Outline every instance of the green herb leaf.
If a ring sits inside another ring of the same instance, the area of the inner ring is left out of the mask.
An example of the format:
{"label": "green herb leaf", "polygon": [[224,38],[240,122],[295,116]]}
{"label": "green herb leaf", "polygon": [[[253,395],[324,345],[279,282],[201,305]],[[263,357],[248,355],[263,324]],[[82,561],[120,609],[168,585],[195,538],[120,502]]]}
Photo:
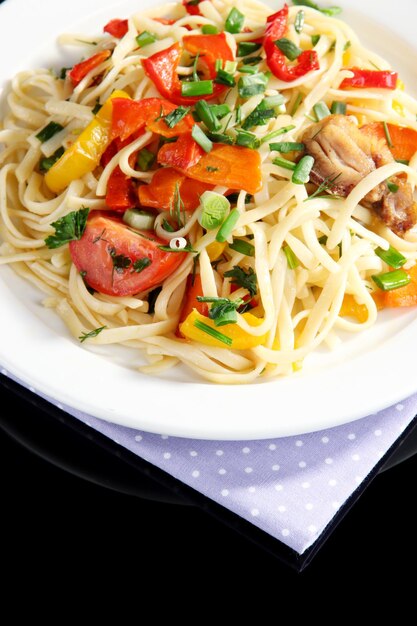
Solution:
{"label": "green herb leaf", "polygon": [[270,150],[275,150],[285,154],[290,152],[297,151],[304,151],[306,145],[302,143],[292,142],[278,142],[276,143],[270,143],[269,146]]}
{"label": "green herb leaf", "polygon": [[81,336],[79,336],[79,339],[81,343],[82,343],[88,339],[93,338],[99,335],[103,330],[107,328],[107,326],[103,326],[88,332],[82,332]]}
{"label": "green herb leaf", "polygon": [[201,29],[203,34],[217,34],[219,31],[217,27],[213,25],[207,24],[206,24],[201,27]]}
{"label": "green herb leaf", "polygon": [[275,117],[275,112],[273,108],[265,109],[262,105],[262,101],[249,115],[245,120],[242,126],[243,130],[247,130],[253,127],[265,125],[271,118]]}
{"label": "green herb leaf", "polygon": [[224,277],[231,278],[231,283],[243,288],[247,289],[251,296],[254,297],[258,293],[257,284],[257,278],[256,274],[252,268],[250,268],[246,271],[239,266],[234,266],[233,269],[228,271],[224,273]]}
{"label": "green herb leaf", "polygon": [[246,147],[252,149],[258,149],[260,145],[260,142],[256,135],[248,131],[244,130],[238,130],[236,136],[236,144],[240,146]]}
{"label": "green herb leaf", "polygon": [[175,127],[190,111],[190,107],[179,106],[170,113],[163,118],[168,127],[171,128]]}
{"label": "green herb leaf", "polygon": [[388,126],[385,120],[383,123],[384,131],[387,143],[389,148],[393,148],[394,147],[392,142]]}
{"label": "green herb leaf", "polygon": [[57,248],[71,241],[81,239],[82,236],[85,230],[87,219],[90,209],[83,206],[79,211],[73,211],[51,224],[51,226],[55,228],[55,234],[49,236],[45,239],[45,243],[48,248],[53,249]]}
{"label": "green herb leaf", "polygon": [[141,273],[143,270],[151,265],[152,261],[149,257],[145,257],[134,261],[133,266],[133,271],[137,273]]}
{"label": "green herb leaf", "polygon": [[112,248],[108,251],[112,259],[113,264],[113,268],[117,273],[122,274],[124,270],[130,267],[132,263],[131,259],[123,254],[117,254],[116,248]]}
{"label": "green herb leaf", "polygon": [[251,257],[255,256],[255,247],[248,242],[242,239],[233,239],[233,242],[229,244],[229,248],[233,250],[246,256],[251,256]]}
{"label": "green herb leaf", "polygon": [[322,8],[313,1],[311,0],[293,0],[293,4],[299,6],[306,6],[314,9],[328,16],[336,15],[341,13],[342,11],[341,7],[334,6],[330,7]]}
{"label": "green herb leaf", "polygon": [[215,83],[225,85],[231,87],[235,86],[235,80],[233,75],[225,70],[220,68],[217,72],[216,76],[214,80]]}
{"label": "green herb leaf", "polygon": [[43,129],[36,134],[36,138],[42,143],[46,142],[48,140],[64,128],[61,124],[52,121],[46,125]]}
{"label": "green herb leaf", "polygon": [[213,110],[213,106],[208,105],[206,101],[200,99],[195,105],[195,110],[199,119],[205,124],[209,131],[216,131],[220,129],[222,125],[216,116]]}
{"label": "green herb leaf", "polygon": [[230,347],[231,347],[233,342],[231,338],[223,334],[197,319],[194,322],[194,326],[205,333]]}
{"label": "green herb leaf", "polygon": [[218,133],[208,133],[207,135],[210,140],[215,143],[221,143],[229,145],[233,145],[234,142],[232,137],[226,134]]}

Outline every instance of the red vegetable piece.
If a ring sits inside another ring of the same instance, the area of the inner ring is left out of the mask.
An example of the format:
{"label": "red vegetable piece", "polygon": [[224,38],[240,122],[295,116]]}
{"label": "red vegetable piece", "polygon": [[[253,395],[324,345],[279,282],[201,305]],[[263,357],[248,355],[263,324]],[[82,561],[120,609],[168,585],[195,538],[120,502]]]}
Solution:
{"label": "red vegetable piece", "polygon": [[123,172],[119,166],[117,166],[112,172],[107,183],[106,198],[106,205],[111,209],[117,211],[124,211],[137,205],[136,191],[132,179]]}
{"label": "red vegetable piece", "polygon": [[117,38],[121,38],[127,33],[128,29],[128,19],[112,19],[105,25],[103,31]]}
{"label": "red vegetable piece", "polygon": [[369,70],[357,68],[348,68],[353,74],[353,76],[349,78],[345,78],[340,85],[339,89],[358,88],[380,88],[384,89],[395,90],[397,86],[398,77],[398,73],[391,71],[383,71]]}
{"label": "red vegetable piece", "polygon": [[111,55],[111,50],[104,50],[97,53],[91,57],[73,66],[68,75],[72,82],[75,88],[87,74],[109,58]]}

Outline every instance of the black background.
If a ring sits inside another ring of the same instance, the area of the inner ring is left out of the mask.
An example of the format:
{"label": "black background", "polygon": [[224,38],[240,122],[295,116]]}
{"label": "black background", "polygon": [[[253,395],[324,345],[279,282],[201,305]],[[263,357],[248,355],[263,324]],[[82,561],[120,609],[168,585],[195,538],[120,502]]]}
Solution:
{"label": "black background", "polygon": [[[191,598],[203,598],[204,614],[216,609],[218,601],[225,601],[229,607],[243,609],[255,599],[264,598],[279,618],[279,605],[286,601],[281,592],[290,587],[298,590],[321,590],[316,597],[319,606],[325,607],[329,590],[339,586],[352,593],[352,604],[359,590],[369,596],[369,584],[392,579],[402,580],[417,555],[416,541],[415,484],[417,456],[377,476],[322,547],[309,566],[300,574],[285,564],[273,553],[286,557],[277,544],[243,528],[230,515],[221,520],[221,514],[202,499],[195,497],[171,480],[168,488],[160,486],[165,476],[156,475],[157,482],[144,476],[144,472],[155,473],[144,465],[134,467],[122,452],[91,436],[86,428],[77,433],[69,426],[17,395],[1,377],[0,385],[1,573],[6,576],[2,589],[2,606],[6,606],[9,592],[18,590],[20,606],[14,603],[14,610],[22,609],[29,590],[35,590],[42,610],[62,594],[72,597],[71,603],[60,606],[60,622],[77,598],[89,597],[89,604],[102,608],[112,604],[139,609],[148,603],[150,594],[155,593],[161,602],[153,606],[157,616],[166,610],[165,600],[175,598],[174,613],[178,614]],[[36,612],[35,604],[28,608]]]}

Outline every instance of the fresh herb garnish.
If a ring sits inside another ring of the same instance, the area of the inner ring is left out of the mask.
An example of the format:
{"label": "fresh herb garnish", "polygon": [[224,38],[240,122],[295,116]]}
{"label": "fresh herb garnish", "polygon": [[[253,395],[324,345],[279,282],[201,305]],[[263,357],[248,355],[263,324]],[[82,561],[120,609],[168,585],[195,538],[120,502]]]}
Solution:
{"label": "fresh herb garnish", "polygon": [[240,33],[243,27],[245,17],[237,8],[233,7],[229,13],[226,19],[225,24],[225,31],[234,34]]}
{"label": "fresh herb garnish", "polygon": [[347,107],[346,103],[337,101],[334,101],[331,106],[331,113],[334,114],[339,114],[346,115]]}
{"label": "fresh herb garnish", "polygon": [[284,253],[286,257],[288,266],[290,269],[294,269],[299,266],[299,262],[298,259],[291,248],[288,245],[283,248]]}
{"label": "fresh herb garnish", "polygon": [[190,111],[190,107],[179,106],[163,118],[168,127],[171,128],[175,127]]}
{"label": "fresh herb garnish", "polygon": [[197,302],[213,303],[209,311],[209,318],[213,320],[216,326],[221,326],[236,323],[237,321],[237,310],[244,302],[241,298],[234,301],[227,298],[207,297],[197,296]]}
{"label": "fresh herb garnish", "polygon": [[63,154],[64,153],[64,149],[65,148],[61,147],[54,152],[54,154],[49,157],[47,157],[40,159],[39,166],[40,171],[43,173],[47,172],[58,160]]}
{"label": "fresh herb garnish", "polygon": [[297,184],[306,184],[309,180],[310,174],[314,164],[314,159],[311,155],[306,155],[298,162],[294,170],[292,177],[292,183]]}
{"label": "fresh herb garnish", "polygon": [[103,330],[107,328],[106,326],[103,326],[88,332],[82,332],[81,336],[79,336],[79,339],[81,343],[82,343],[88,339],[93,338],[99,335]]}
{"label": "fresh herb garnish", "polygon": [[139,273],[143,271],[143,270],[151,265],[152,261],[149,257],[144,257],[133,262],[133,271],[137,273]]}
{"label": "fresh herb garnish", "polygon": [[318,122],[330,115],[331,113],[328,107],[325,102],[321,101],[315,104],[313,108],[316,118]]}
{"label": "fresh herb garnish", "polygon": [[200,80],[198,81],[182,81],[181,86],[181,96],[196,96],[211,95],[213,92],[213,80]]}
{"label": "fresh herb garnish", "polygon": [[387,186],[389,191],[392,193],[397,193],[399,189],[399,185],[392,183],[389,179],[385,182],[387,182]]}
{"label": "fresh herb garnish", "polygon": [[305,199],[304,202],[321,196],[324,193],[329,191],[331,193],[334,188],[334,184],[343,173],[339,173],[332,177],[330,175],[324,179],[315,192]]}
{"label": "fresh herb garnish", "polygon": [[49,123],[35,135],[38,140],[43,143],[50,139],[64,128],[61,124],[52,121]]}
{"label": "fresh herb garnish", "polygon": [[237,252],[246,256],[251,256],[251,257],[255,256],[255,248],[252,244],[242,239],[233,239],[233,242],[229,244],[229,248]]}
{"label": "fresh herb garnish", "polygon": [[171,218],[177,222],[178,228],[183,228],[186,223],[186,218],[184,202],[182,200],[180,192],[179,183],[177,182],[175,186],[174,196],[170,210],[170,214]]}
{"label": "fresh herb garnish", "polygon": [[155,154],[146,148],[143,148],[138,152],[136,161],[138,166],[141,171],[145,172],[149,170],[155,162],[156,156]]}
{"label": "fresh herb garnish", "polygon": [[312,46],[315,47],[319,41],[321,37],[320,35],[316,34],[311,36]]}
{"label": "fresh herb garnish", "polygon": [[205,191],[200,197],[200,201],[202,206],[202,210],[198,220],[201,226],[207,230],[213,230],[221,225],[230,209],[230,202],[226,197],[213,191]]}
{"label": "fresh herb garnish", "polygon": [[263,106],[263,102],[261,102],[247,117],[242,125],[243,130],[248,130],[253,127],[265,125],[271,118],[275,117],[275,112],[273,108],[268,108],[268,109]]}
{"label": "fresh herb garnish", "polygon": [[74,211],[54,222],[50,225],[55,229],[55,234],[49,236],[45,239],[45,243],[48,248],[53,249],[57,248],[71,241],[81,239],[85,229],[90,208],[83,207],[78,211]]}
{"label": "fresh herb garnish", "polygon": [[[219,31],[217,27],[213,25],[209,24],[205,24],[207,25],[203,25],[201,28],[203,34],[217,34]],[[187,4],[191,4],[190,2]]]}
{"label": "fresh herb garnish", "polygon": [[227,271],[224,273],[224,277],[231,278],[231,283],[243,288],[247,289],[247,290],[253,298],[257,293],[257,278],[256,274],[252,268],[250,268],[246,271],[239,266],[234,266],[232,270]]}
{"label": "fresh herb garnish", "polygon": [[297,96],[291,111],[289,115],[294,116],[298,110],[303,100],[303,97],[300,91],[297,95]]}
{"label": "fresh herb garnish", "polygon": [[381,290],[385,291],[389,291],[403,287],[409,284],[411,280],[410,276],[405,270],[401,269],[397,269],[389,272],[377,275],[372,275],[372,279]]}
{"label": "fresh herb garnish", "polygon": [[215,83],[225,85],[231,87],[235,86],[235,80],[233,75],[225,70],[221,68],[217,71],[217,72],[216,76],[214,80]]}
{"label": "fresh herb garnish", "polygon": [[278,142],[276,143],[270,143],[269,146],[270,150],[275,150],[280,152],[284,154],[295,151],[303,151],[305,148],[305,144],[301,143],[293,142]]}
{"label": "fresh herb garnish", "polygon": [[375,254],[391,267],[394,269],[399,269],[406,263],[407,259],[396,249],[390,245],[389,250],[384,250],[379,247],[375,249]]}
{"label": "fresh herb garnish", "polygon": [[200,99],[195,106],[195,110],[199,119],[204,123],[208,130],[214,132],[220,129],[222,125],[221,124],[216,115],[213,106],[208,105],[206,101]]}
{"label": "fresh herb garnish", "polygon": [[387,124],[385,120],[383,123],[383,125],[384,131],[387,143],[389,148],[391,149],[394,147],[392,142],[389,129]]}
{"label": "fresh herb garnish", "polygon": [[322,8],[316,3],[311,0],[293,0],[293,4],[297,6],[306,6],[314,9],[328,16],[333,16],[341,13],[343,8],[335,6],[330,7]]}
{"label": "fresh herb garnish", "polygon": [[212,142],[198,125],[194,123],[191,134],[193,139],[198,143],[203,150],[207,153],[211,151],[213,146]]}
{"label": "fresh herb garnish", "polygon": [[262,73],[259,73],[251,75],[245,75],[240,77],[238,83],[238,89],[239,95],[243,98],[248,98],[254,95],[264,93],[268,82],[268,78],[266,74]]}
{"label": "fresh herb garnish", "polygon": [[110,248],[109,253],[112,259],[113,265],[113,270],[122,275],[125,269],[129,268],[132,264],[132,260],[128,257],[123,254],[117,254],[116,248]]}
{"label": "fresh herb garnish", "polygon": [[147,31],[144,31],[137,35],[136,39],[137,45],[141,48],[155,42],[156,41],[156,37],[154,34]]}
{"label": "fresh herb garnish", "polygon": [[194,320],[194,326],[205,333],[230,347],[233,343],[232,338],[227,336],[206,324],[198,319]]}
{"label": "fresh herb garnish", "polygon": [[262,44],[248,41],[249,42],[240,42],[238,43],[237,52],[237,57],[244,57],[260,49]]}

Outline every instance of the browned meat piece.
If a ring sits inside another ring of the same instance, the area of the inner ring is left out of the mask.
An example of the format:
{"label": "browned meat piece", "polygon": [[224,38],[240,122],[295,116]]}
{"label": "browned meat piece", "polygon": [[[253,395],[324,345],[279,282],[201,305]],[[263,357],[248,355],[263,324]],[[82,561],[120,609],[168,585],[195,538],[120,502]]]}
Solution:
{"label": "browned meat piece", "polygon": [[[316,159],[310,177],[312,182],[318,185],[327,182],[328,192],[346,197],[365,176],[377,168],[395,161],[385,140],[363,134],[349,117],[342,115],[331,115],[312,125],[303,133],[302,141],[306,147],[306,152]],[[362,204],[375,211],[388,227],[401,237],[417,222],[417,206],[414,201],[411,187],[402,176],[392,177],[391,182],[399,187],[396,193],[390,192],[386,182],[380,184],[364,197]]]}

